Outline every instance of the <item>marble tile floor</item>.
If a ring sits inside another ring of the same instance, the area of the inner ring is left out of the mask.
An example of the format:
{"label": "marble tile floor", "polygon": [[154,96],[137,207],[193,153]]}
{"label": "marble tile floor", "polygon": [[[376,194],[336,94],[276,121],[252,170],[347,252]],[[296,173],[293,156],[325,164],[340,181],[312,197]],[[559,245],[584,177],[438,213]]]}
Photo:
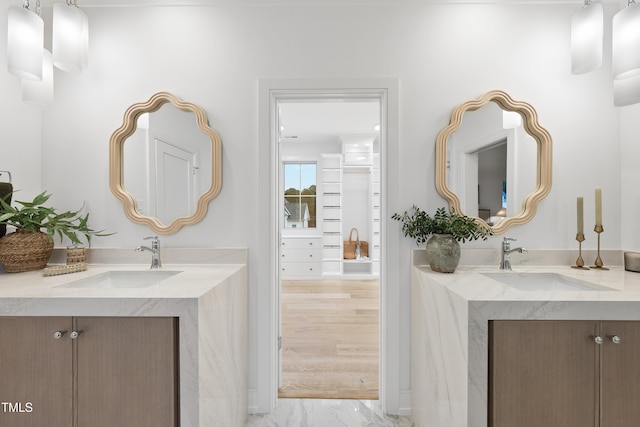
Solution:
{"label": "marble tile floor", "polygon": [[387,415],[383,414],[378,401],[325,399],[279,399],[276,407],[273,412],[268,414],[250,415],[244,427],[366,427],[416,427],[410,417]]}

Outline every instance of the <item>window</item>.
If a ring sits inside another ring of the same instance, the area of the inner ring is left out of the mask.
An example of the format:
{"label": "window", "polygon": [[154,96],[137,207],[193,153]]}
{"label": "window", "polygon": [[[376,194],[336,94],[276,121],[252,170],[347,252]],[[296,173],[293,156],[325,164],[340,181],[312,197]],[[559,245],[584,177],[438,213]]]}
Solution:
{"label": "window", "polygon": [[284,163],[284,228],[316,228],[316,198],[317,166],[315,162],[312,163]]}

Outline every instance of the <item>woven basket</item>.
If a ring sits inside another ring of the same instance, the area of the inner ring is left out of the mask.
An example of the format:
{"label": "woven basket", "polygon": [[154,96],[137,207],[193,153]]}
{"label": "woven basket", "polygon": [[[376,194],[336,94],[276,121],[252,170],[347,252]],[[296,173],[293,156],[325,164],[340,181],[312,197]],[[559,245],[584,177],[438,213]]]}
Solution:
{"label": "woven basket", "polygon": [[40,232],[35,233],[20,229],[1,238],[0,239],[0,262],[5,266],[5,271],[10,273],[30,271],[42,269],[45,267],[52,253],[54,245],[46,233]]}

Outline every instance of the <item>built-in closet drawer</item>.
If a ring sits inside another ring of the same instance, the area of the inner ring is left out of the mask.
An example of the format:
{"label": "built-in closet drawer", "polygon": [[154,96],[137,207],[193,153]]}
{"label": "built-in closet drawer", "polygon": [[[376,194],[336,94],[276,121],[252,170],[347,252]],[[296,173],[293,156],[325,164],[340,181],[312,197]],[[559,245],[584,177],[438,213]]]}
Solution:
{"label": "built-in closet drawer", "polygon": [[323,238],[323,245],[326,246],[338,246],[341,244],[342,236],[340,232],[334,232],[332,233],[324,233]]}
{"label": "built-in closet drawer", "polygon": [[280,260],[281,277],[286,278],[307,277],[320,276],[322,273],[322,237],[289,237],[281,239]]}
{"label": "built-in closet drawer", "polygon": [[325,207],[323,212],[325,221],[326,220],[340,220],[341,218],[341,209],[338,207]]}
{"label": "built-in closet drawer", "polygon": [[281,243],[283,249],[296,248],[294,249],[309,248],[314,248],[321,249],[321,237],[310,237],[308,238],[282,238]]}
{"label": "built-in closet drawer", "polygon": [[335,220],[329,220],[327,221],[323,221],[323,233],[341,233],[342,225],[341,221]]}
{"label": "built-in closet drawer", "polygon": [[323,191],[324,193],[328,193],[341,194],[342,189],[341,187],[341,183],[337,182],[327,182],[323,183]]}
{"label": "built-in closet drawer", "polygon": [[341,205],[341,198],[340,194],[332,193],[324,193],[323,198],[323,205],[326,207],[340,207]]}
{"label": "built-in closet drawer", "polygon": [[321,261],[322,249],[318,248],[284,248],[281,252],[281,262],[310,262]]}
{"label": "built-in closet drawer", "polygon": [[322,271],[322,264],[319,262],[311,263],[281,262],[281,277],[286,278],[293,278],[298,277],[305,276],[313,277],[321,275]]}
{"label": "built-in closet drawer", "polygon": [[342,250],[340,246],[338,245],[336,246],[325,246],[322,251],[323,253],[323,259],[328,260],[342,260],[343,256]]}

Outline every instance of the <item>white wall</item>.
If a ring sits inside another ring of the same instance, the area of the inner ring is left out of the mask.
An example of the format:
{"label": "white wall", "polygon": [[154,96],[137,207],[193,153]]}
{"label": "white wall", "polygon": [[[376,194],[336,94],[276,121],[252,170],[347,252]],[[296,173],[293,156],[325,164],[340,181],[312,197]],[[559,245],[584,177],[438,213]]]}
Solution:
{"label": "white wall", "polygon": [[12,200],[29,201],[40,192],[42,187],[41,158],[41,110],[30,106],[21,102],[21,88],[20,79],[10,74],[7,70],[6,64],[7,30],[7,7],[0,7],[0,58],[3,58],[0,70],[0,170],[11,171],[15,194]]}
{"label": "white wall", "polygon": [[[621,239],[621,249],[640,252],[640,169],[639,165],[640,157],[640,120],[640,104],[621,109],[621,204],[623,232]],[[615,205],[615,201],[608,201]],[[608,202],[603,199],[603,203]]]}
{"label": "white wall", "polygon": [[[147,100],[154,92],[169,91],[204,108],[223,141],[223,188],[203,222],[162,238],[163,245],[175,247],[248,246],[250,257],[250,388],[256,390],[261,348],[256,348],[257,311],[257,288],[267,284],[255,273],[270,257],[258,251],[258,229],[265,213],[256,207],[259,163],[269,160],[258,158],[258,78],[331,78],[398,77],[400,84],[400,169],[388,171],[400,180],[399,188],[389,188],[398,204],[389,206],[389,212],[405,210],[415,203],[430,211],[445,205],[434,188],[434,144],[437,133],[447,124],[453,107],[492,89],[506,90],[514,99],[530,102],[537,110],[541,124],[553,135],[554,184],[551,193],[541,204],[533,221],[508,232],[531,250],[575,248],[575,196],[585,195],[585,224],[594,224],[593,187],[603,187],[604,221],[603,248],[639,247],[637,213],[640,203],[634,182],[638,182],[638,168],[627,154],[637,155],[638,121],[624,113],[622,149],[620,115],[612,101],[610,53],[605,53],[605,67],[581,77],[570,75],[569,21],[579,3],[551,5],[423,4],[412,2],[389,4],[237,5],[202,7],[85,8],[90,18],[90,67],[79,76],[56,72],[56,104],[43,112],[42,120],[20,101],[19,82],[0,67],[2,149],[0,169],[12,169],[19,185],[32,191],[38,186],[53,193],[59,208],[76,208],[86,201],[95,227],[118,232],[112,237],[94,240],[95,247],[135,247],[150,230],[126,220],[120,204],[108,190],[108,143],[111,133],[121,125],[125,109],[133,103]],[[399,341],[403,358],[400,370],[400,394],[410,390],[409,353],[409,252],[414,243],[401,237],[399,229],[394,236],[405,255],[393,283],[401,291]],[[0,12],[0,54],[5,52],[6,9]],[[633,178],[624,188],[625,223],[621,223],[621,165],[624,179]],[[498,248],[499,235],[486,242],[475,242],[466,246]],[[588,233],[585,248],[595,248],[595,235]],[[608,23],[616,8],[606,3],[605,10]],[[622,225],[636,234],[622,241]]]}

